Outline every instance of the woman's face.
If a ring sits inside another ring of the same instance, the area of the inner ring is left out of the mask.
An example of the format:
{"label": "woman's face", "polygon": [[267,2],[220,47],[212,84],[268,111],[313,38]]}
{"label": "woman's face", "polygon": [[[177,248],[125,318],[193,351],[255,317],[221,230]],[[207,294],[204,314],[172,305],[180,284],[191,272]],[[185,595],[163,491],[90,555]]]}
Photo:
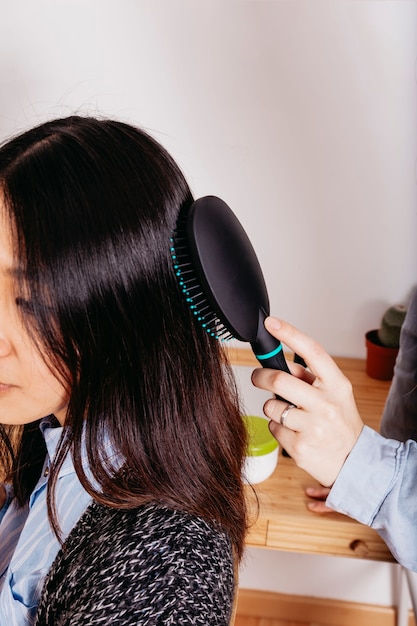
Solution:
{"label": "woman's face", "polygon": [[12,251],[12,243],[9,225],[5,218],[5,213],[0,200],[0,424],[23,424],[32,422],[52,413],[63,424],[68,402],[68,394],[63,386],[51,372],[45,363],[23,325],[16,300],[16,291],[15,266]]}

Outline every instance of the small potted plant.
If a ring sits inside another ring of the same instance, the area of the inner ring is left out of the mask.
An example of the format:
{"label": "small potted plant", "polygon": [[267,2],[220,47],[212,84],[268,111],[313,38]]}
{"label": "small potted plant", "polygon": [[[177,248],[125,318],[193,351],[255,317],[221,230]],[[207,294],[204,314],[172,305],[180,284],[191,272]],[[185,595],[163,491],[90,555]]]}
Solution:
{"label": "small potted plant", "polygon": [[398,354],[400,333],[406,312],[406,307],[402,305],[396,305],[388,308],[385,312],[382,319],[380,329],[368,331],[365,336],[366,340],[367,355],[366,360],[366,372],[370,377],[381,380],[391,380],[393,376],[394,365]]}

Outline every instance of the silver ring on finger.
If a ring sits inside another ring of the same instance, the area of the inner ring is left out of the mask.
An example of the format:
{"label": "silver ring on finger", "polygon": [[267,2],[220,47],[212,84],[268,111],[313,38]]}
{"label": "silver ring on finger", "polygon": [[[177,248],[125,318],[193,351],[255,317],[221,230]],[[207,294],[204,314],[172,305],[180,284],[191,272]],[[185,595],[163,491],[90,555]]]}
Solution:
{"label": "silver ring on finger", "polygon": [[297,407],[293,404],[289,404],[286,408],[282,413],[279,422],[281,426],[286,427],[285,421],[291,409],[295,408]]}

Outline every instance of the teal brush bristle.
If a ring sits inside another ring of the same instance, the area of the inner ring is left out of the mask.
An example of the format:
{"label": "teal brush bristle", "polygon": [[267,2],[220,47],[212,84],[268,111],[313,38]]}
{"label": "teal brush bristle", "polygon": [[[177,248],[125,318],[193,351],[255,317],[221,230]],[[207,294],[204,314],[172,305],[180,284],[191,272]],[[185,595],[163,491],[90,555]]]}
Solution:
{"label": "teal brush bristle", "polygon": [[181,224],[179,223],[177,230],[171,240],[171,245],[170,250],[174,268],[177,279],[186,301],[190,309],[203,329],[211,336],[221,341],[227,341],[233,338],[233,336],[221,321],[217,313],[213,311],[203,291],[193,265],[186,237],[181,231]]}

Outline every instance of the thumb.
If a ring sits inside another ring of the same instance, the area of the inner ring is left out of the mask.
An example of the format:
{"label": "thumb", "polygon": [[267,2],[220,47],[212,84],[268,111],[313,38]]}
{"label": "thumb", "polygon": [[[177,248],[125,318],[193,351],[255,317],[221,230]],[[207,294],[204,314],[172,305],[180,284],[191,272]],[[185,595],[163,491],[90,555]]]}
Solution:
{"label": "thumb", "polygon": [[265,327],[273,336],[277,337],[277,335],[282,327],[282,324],[280,320],[274,317],[270,316],[268,316],[265,320],[264,325],[265,323]]}

